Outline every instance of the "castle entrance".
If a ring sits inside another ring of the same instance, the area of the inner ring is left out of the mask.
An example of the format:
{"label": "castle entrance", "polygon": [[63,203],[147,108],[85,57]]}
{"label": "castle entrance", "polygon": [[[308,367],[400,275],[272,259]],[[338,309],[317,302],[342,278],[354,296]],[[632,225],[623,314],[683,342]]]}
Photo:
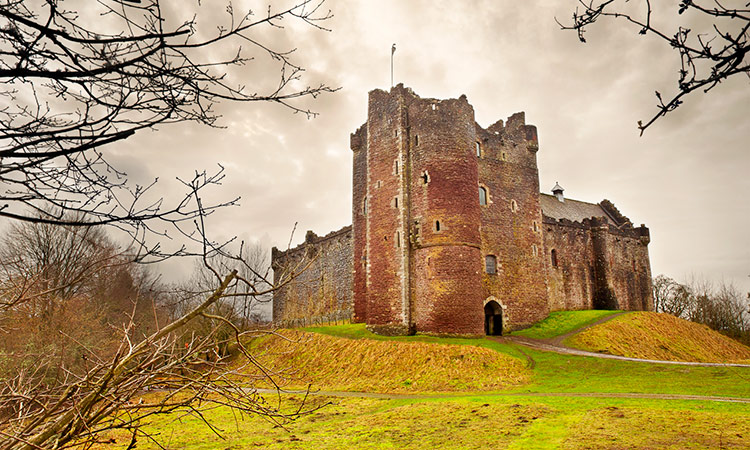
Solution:
{"label": "castle entrance", "polygon": [[487,303],[484,308],[485,316],[485,335],[502,335],[502,307],[494,300]]}

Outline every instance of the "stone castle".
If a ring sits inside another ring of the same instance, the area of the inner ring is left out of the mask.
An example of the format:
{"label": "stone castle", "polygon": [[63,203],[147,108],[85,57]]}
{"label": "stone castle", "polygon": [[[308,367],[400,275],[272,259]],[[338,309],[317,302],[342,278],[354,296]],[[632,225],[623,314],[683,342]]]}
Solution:
{"label": "stone castle", "polygon": [[277,282],[296,277],[274,294],[274,320],[352,310],[354,320],[381,334],[431,333],[465,335],[497,334],[529,326],[556,310],[600,309],[653,310],[650,265],[648,253],[649,231],[643,224],[637,228],[607,200],[594,204],[565,198],[559,184],[553,188],[553,195],[540,194],[536,154],[539,149],[536,126],[525,124],[524,113],[517,113],[484,129],[475,123],[473,108],[465,98],[442,100],[422,98],[400,84],[389,91],[370,91],[367,122],[350,136],[353,155],[353,225],[320,237],[308,231],[304,244],[284,252],[272,249],[272,262]]}

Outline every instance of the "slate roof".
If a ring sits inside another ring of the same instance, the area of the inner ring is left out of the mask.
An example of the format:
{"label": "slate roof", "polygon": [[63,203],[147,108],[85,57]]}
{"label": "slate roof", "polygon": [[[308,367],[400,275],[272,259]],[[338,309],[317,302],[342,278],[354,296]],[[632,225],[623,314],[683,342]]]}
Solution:
{"label": "slate roof", "polygon": [[565,219],[581,223],[584,219],[594,217],[605,217],[609,223],[613,224],[617,223],[600,205],[566,198],[563,202],[558,201],[554,195],[540,193],[540,203],[543,215],[556,219]]}

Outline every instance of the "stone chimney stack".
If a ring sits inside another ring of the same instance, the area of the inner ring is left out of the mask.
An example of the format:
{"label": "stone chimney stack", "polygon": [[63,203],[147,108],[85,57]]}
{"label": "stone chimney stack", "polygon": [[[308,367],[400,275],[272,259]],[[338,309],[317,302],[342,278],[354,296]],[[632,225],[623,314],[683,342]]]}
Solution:
{"label": "stone chimney stack", "polygon": [[556,182],[556,183],[552,190],[553,193],[559,202],[564,203],[564,198],[563,193],[564,189]]}

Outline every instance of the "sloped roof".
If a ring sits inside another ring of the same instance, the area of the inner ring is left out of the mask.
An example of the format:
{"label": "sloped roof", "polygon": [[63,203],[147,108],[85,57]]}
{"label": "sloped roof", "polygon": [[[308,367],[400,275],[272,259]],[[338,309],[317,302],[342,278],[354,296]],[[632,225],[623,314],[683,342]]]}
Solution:
{"label": "sloped roof", "polygon": [[585,219],[593,217],[605,217],[609,223],[615,224],[616,222],[600,205],[566,198],[561,202],[553,195],[540,193],[540,203],[543,215],[553,218],[557,220],[564,219],[577,222],[581,222]]}

